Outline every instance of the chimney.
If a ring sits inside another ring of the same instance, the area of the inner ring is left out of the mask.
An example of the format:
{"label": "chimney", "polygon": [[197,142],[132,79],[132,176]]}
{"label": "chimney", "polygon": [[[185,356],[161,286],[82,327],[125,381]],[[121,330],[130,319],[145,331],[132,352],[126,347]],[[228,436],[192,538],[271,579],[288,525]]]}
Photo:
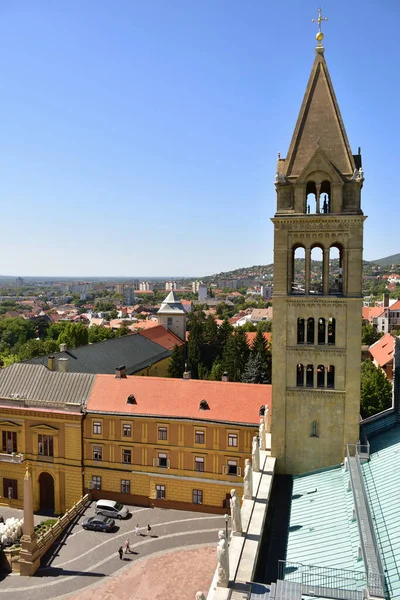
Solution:
{"label": "chimney", "polygon": [[126,366],[125,365],[121,365],[115,369],[115,378],[127,378],[126,370]]}
{"label": "chimney", "polygon": [[67,344],[63,343],[61,343],[60,346],[60,352],[66,352],[67,350]]}
{"label": "chimney", "polygon": [[229,380],[229,376],[227,371],[225,371],[222,375],[221,381],[224,382],[228,382]]}
{"label": "chimney", "polygon": [[187,370],[185,370],[183,374],[183,379],[187,380],[191,379],[191,371]]}
{"label": "chimney", "polygon": [[68,371],[68,358],[59,358],[58,361],[58,368],[59,372],[67,373]]}
{"label": "chimney", "polygon": [[55,371],[55,356],[49,356],[47,362],[47,368],[52,371]]}
{"label": "chimney", "polygon": [[383,296],[383,308],[388,308],[389,306],[389,293],[384,293]]}

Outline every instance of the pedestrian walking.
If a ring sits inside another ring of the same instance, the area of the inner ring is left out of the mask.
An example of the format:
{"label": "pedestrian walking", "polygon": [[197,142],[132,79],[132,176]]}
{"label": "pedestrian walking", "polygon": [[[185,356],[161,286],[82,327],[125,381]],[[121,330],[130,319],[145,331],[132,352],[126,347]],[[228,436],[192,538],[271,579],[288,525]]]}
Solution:
{"label": "pedestrian walking", "polygon": [[139,524],[137,524],[135,530],[136,535],[139,536],[141,535],[141,533],[140,529]]}
{"label": "pedestrian walking", "polygon": [[124,545],[125,550],[125,554],[129,553],[128,552],[128,551],[131,552],[129,541],[129,539],[127,538]]}
{"label": "pedestrian walking", "polygon": [[121,545],[118,550],[118,552],[120,560],[122,560],[123,552],[123,548]]}
{"label": "pedestrian walking", "polygon": [[151,532],[151,527],[148,523],[147,528],[147,534],[149,535]]}

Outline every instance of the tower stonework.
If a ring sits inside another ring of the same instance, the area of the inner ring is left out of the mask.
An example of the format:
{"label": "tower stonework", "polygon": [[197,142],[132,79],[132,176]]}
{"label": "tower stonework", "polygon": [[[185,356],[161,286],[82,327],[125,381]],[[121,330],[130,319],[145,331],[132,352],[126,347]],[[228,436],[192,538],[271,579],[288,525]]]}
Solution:
{"label": "tower stonework", "polygon": [[323,47],[319,44],[316,49],[316,56],[287,157],[283,159],[278,155],[276,180],[277,208],[274,218],[274,289],[273,299],[274,315],[271,454],[277,458],[277,472],[295,474],[308,472],[341,463],[345,454],[346,444],[358,442],[359,436],[363,223],[365,219],[360,206],[360,196],[364,178],[360,151],[354,156],[351,151],[325,60]]}

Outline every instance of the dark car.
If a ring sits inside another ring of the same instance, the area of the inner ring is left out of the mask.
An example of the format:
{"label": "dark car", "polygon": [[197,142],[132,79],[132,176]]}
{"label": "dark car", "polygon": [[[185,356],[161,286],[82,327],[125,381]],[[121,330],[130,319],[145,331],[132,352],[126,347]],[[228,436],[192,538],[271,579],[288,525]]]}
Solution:
{"label": "dark car", "polygon": [[110,531],[115,525],[114,519],[99,515],[97,515],[92,517],[88,517],[82,522],[82,526],[84,529],[98,531]]}

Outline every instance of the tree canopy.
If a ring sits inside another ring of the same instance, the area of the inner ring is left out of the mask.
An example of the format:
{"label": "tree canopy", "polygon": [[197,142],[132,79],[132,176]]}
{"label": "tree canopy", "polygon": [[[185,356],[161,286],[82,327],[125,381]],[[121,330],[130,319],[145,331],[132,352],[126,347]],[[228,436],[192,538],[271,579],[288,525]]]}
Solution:
{"label": "tree canopy", "polygon": [[392,403],[392,385],[380,368],[376,367],[369,358],[362,363],[361,368],[361,416],[364,418],[371,416],[389,408]]}

